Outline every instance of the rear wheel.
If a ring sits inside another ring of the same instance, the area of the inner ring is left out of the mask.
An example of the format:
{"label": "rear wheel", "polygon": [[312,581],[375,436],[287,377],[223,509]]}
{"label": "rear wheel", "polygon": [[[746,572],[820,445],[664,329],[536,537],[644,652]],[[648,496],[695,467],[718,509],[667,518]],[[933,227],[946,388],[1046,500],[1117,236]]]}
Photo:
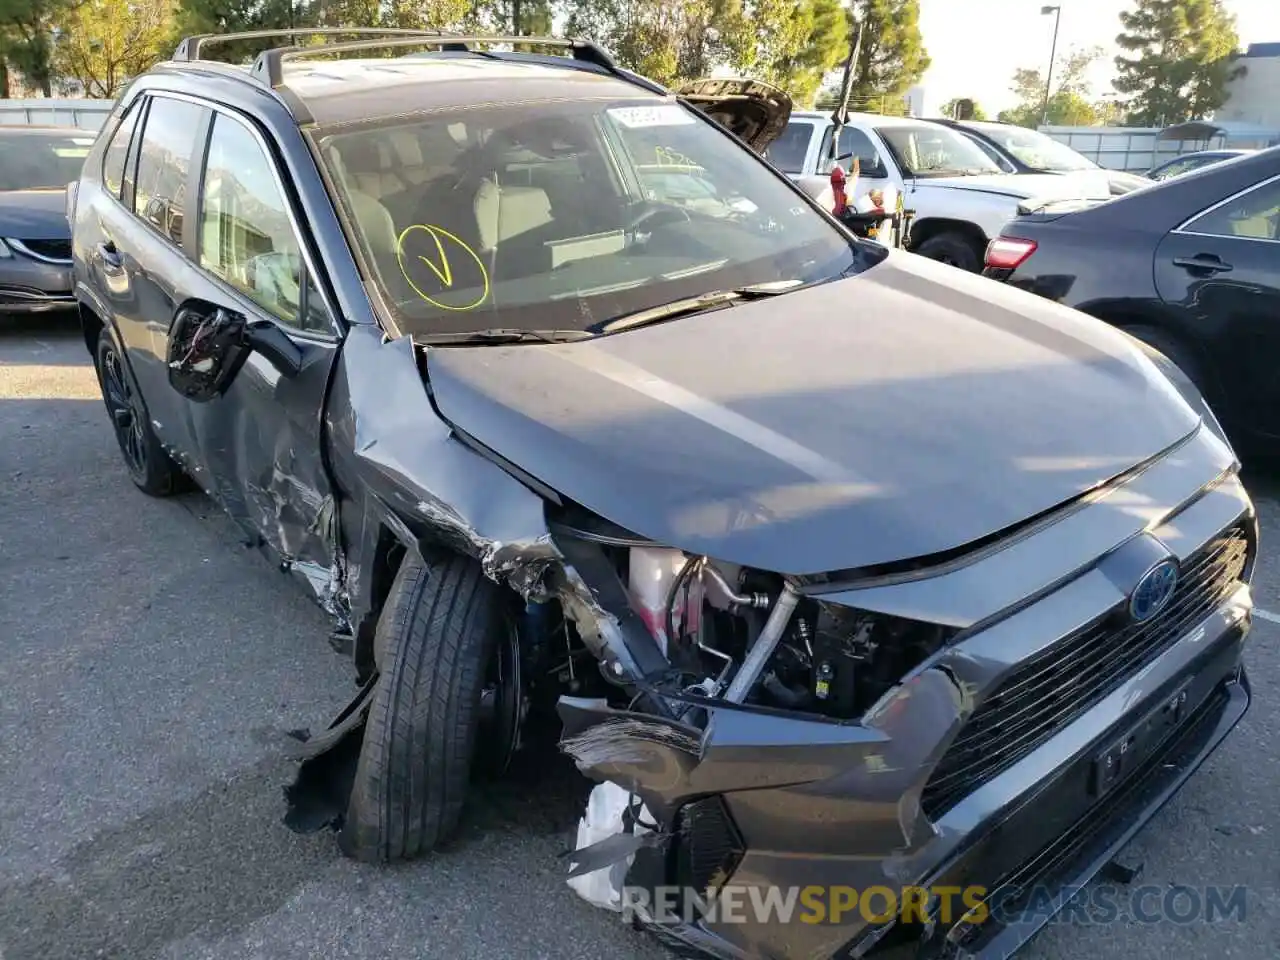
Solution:
{"label": "rear wheel", "polygon": [[95,364],[105,405],[127,469],[131,479],[143,492],[153,496],[167,496],[179,490],[183,477],[182,471],[164,450],[152,428],[139,391],[120,352],[108,331],[104,328],[99,337],[95,358]]}
{"label": "rear wheel", "polygon": [[379,621],[375,643],[381,673],[368,718],[347,814],[338,839],[343,852],[357,860],[383,862],[411,858],[431,851],[456,831],[474,767],[501,769],[509,759],[519,721],[520,700],[519,651],[514,618],[504,590],[487,578],[475,560],[451,554],[427,563],[411,552],[402,562]]}
{"label": "rear wheel", "polygon": [[971,272],[979,272],[983,258],[969,238],[962,233],[954,231],[947,231],[930,237],[917,246],[914,252],[922,256]]}

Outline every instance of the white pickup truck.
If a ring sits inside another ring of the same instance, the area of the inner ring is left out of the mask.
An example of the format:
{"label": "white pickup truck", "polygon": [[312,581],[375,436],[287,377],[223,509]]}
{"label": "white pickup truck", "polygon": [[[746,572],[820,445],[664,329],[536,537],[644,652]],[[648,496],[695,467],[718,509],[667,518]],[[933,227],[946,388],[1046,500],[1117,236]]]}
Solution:
{"label": "white pickup truck", "polygon": [[[954,129],[924,120],[851,113],[835,150],[837,161],[847,171],[856,156],[861,171],[848,199],[852,203],[873,188],[884,191],[884,206],[888,210],[902,192],[905,208],[916,211],[906,248],[923,255],[976,273],[982,266],[986,245],[1017,212],[1018,205],[1026,199],[1107,199],[1112,195],[1105,171],[1083,171],[1069,175],[1015,175],[1004,173],[978,146]],[[830,198],[831,142],[834,125],[829,114],[794,111],[783,129],[764,151],[766,157],[816,199]]]}

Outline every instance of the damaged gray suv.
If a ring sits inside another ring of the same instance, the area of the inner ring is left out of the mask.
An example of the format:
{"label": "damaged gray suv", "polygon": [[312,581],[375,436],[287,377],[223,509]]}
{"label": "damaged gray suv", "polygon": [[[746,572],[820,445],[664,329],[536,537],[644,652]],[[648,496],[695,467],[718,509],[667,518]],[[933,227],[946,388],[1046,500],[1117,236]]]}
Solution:
{"label": "damaged gray suv", "polygon": [[[69,200],[80,316],[129,476],[147,494],[169,494],[193,479],[319,598],[353,657],[361,692],[326,731],[302,743],[287,816],[296,828],[334,826],[348,855],[378,862],[422,855],[450,836],[476,773],[502,771],[538,717],[559,717],[562,746],[590,778],[622,787],[642,810],[620,836],[574,854],[581,870],[625,862],[629,886],[696,890],[980,886],[985,909],[953,916],[932,896],[912,915],[852,910],[826,923],[727,922],[707,912],[656,925],[670,941],[715,956],[859,957],[890,934],[921,939],[936,956],[1009,955],[1179,789],[1245,713],[1251,695],[1242,663],[1258,528],[1233,452],[1193,386],[1160,355],[1090,317],[994,282],[856,238],[758,155],[790,113],[785,94],[752,81],[707,81],[675,94],[622,69],[590,42],[391,34],[339,43],[330,31],[302,35],[217,37],[218,44],[277,44],[240,67],[202,57],[214,40],[192,37],[120,98]],[[1019,909],[1034,890],[1051,892],[1049,911]]]}

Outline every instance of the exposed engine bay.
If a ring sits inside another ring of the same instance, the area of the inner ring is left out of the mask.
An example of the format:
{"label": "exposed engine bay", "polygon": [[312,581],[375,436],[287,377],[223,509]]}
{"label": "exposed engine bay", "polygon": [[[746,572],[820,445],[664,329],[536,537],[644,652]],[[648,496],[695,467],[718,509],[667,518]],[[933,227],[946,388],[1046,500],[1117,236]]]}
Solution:
{"label": "exposed engine bay", "polygon": [[[658,670],[640,668],[651,686],[664,694],[678,695],[673,716],[688,725],[703,726],[705,717],[696,704],[701,697],[845,722],[857,719],[948,639],[949,628],[856,610],[811,596],[779,575],[651,544],[615,529],[602,533],[598,517],[589,525],[557,526],[559,536],[579,538],[597,545],[619,587],[616,597],[636,616],[662,657]],[[590,639],[579,637],[570,617],[563,624],[564,642],[569,643],[567,665],[592,654]],[[548,642],[545,625],[554,620],[532,603],[529,614],[535,628],[525,633],[534,652]],[[569,670],[557,668],[562,692],[585,693],[580,669]],[[592,588],[600,592],[601,563],[590,578]],[[601,670],[606,680],[618,679],[607,668]],[[599,658],[607,664],[607,650]]]}

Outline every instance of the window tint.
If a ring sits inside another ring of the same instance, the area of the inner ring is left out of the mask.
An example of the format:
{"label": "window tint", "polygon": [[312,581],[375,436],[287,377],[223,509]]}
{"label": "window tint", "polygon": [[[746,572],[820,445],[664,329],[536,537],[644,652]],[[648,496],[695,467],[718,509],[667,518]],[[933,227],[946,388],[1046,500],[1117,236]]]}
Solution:
{"label": "window tint", "polygon": [[121,198],[125,175],[125,169],[131,143],[141,111],[141,100],[137,100],[130,108],[117,128],[105,152],[103,166],[103,180],[106,188],[114,197]]}
{"label": "window tint", "polygon": [[[840,133],[836,153],[842,166],[849,170],[852,157],[858,157],[860,176],[878,178],[888,176],[879,154],[869,137],[861,130],[846,126]],[[832,134],[835,127],[828,127],[819,156],[818,169],[820,173],[829,173],[833,165],[829,158]]]}
{"label": "window tint", "polygon": [[889,151],[895,155],[899,165],[907,175],[923,178],[1000,173],[1000,168],[966,136],[948,127],[888,121],[884,126],[878,126],[876,130],[887,144]]}
{"label": "window tint", "polygon": [[992,145],[981,139],[974,137],[971,141],[1005,172],[1014,172],[1013,164],[1000,154]]}
{"label": "window tint", "polygon": [[1152,179],[1163,180],[1182,175],[1218,162],[1223,158],[1214,156],[1190,156],[1185,158],[1167,162],[1163,167],[1157,168],[1156,172]]}
{"label": "window tint", "polygon": [[196,145],[196,137],[205,113],[205,109],[189,102],[157,97],[152,100],[145,124],[138,163],[134,208],[136,213],[177,244],[181,245],[188,175]]}
{"label": "window tint", "polygon": [[[300,246],[288,216],[286,201],[276,180],[273,165],[252,133],[241,123],[221,113],[214,120],[203,187],[199,229],[199,265],[229,283],[283,322],[308,329],[329,331],[329,324],[316,290],[305,271]],[[303,310],[303,289],[307,289],[307,311]]]}
{"label": "window tint", "polygon": [[785,173],[792,174],[800,174],[804,172],[804,163],[808,148],[814,132],[814,123],[807,121],[791,121],[779,136],[764,151],[764,157]]}
{"label": "window tint", "polygon": [[1187,230],[1191,232],[1228,237],[1271,240],[1280,240],[1280,180],[1273,180],[1201,216],[1188,225]]}

